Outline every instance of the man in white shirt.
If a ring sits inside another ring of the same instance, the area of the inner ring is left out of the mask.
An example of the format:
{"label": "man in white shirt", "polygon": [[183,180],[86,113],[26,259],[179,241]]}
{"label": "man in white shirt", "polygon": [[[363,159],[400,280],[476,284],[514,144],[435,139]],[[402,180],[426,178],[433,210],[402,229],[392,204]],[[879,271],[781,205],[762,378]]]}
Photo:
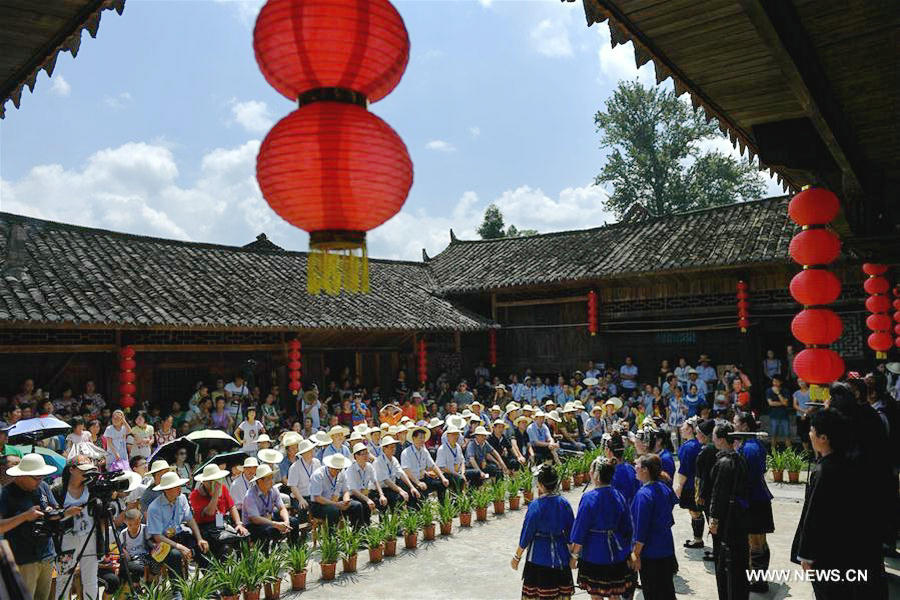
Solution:
{"label": "man in white shirt", "polygon": [[259,465],[257,458],[253,457],[249,457],[244,460],[241,475],[234,479],[229,489],[229,491],[236,506],[240,508],[256,474],[256,471]]}
{"label": "man in white shirt", "polygon": [[602,376],[600,370],[595,367],[593,361],[588,361],[586,370],[584,374],[584,378],[591,378],[598,379]]}
{"label": "man in white shirt", "polygon": [[442,501],[450,483],[437,467],[429,452],[425,447],[425,443],[431,436],[430,430],[423,426],[414,426],[407,432],[413,443],[401,452],[401,465],[413,485],[419,488],[422,493],[422,501],[426,498],[429,493],[435,492]]}
{"label": "man in white shirt", "polygon": [[436,467],[440,469],[441,473],[452,483],[454,489],[458,494],[466,485],[465,473],[465,458],[463,449],[458,442],[461,432],[455,425],[450,425],[443,431],[442,444],[438,447],[435,463]]}
{"label": "man in white shirt", "polygon": [[352,464],[351,460],[340,454],[334,454],[324,458],[324,464],[312,474],[310,479],[311,515],[319,519],[327,520],[330,525],[336,525],[342,513],[350,522],[353,527],[358,527],[362,520],[362,505],[356,500],[351,498],[344,471]]}
{"label": "man in white shirt", "polygon": [[[376,479],[382,487],[389,504],[392,508],[401,503],[408,503],[411,497],[418,499],[421,495],[417,487],[413,486],[407,475],[394,455],[399,442],[390,435],[382,437],[380,444],[383,453],[374,462]],[[398,483],[402,481],[406,490]]]}
{"label": "man in white shirt", "polygon": [[242,413],[241,409],[246,399],[250,397],[251,391],[244,381],[242,375],[236,375],[233,381],[225,385],[224,390],[226,401],[227,410],[236,423],[241,421]]}
{"label": "man in white shirt", "polygon": [[[372,512],[377,507],[386,508],[388,503],[376,476],[374,466],[368,462],[368,448],[365,443],[359,442],[353,446],[353,463],[344,473],[351,496],[355,497],[362,505],[363,521],[367,526],[370,522]],[[378,504],[369,496],[374,496],[373,492],[377,492]]]}
{"label": "man in white shirt", "polygon": [[298,503],[298,514],[302,522],[308,521],[309,504],[311,500],[310,493],[310,480],[313,473],[321,467],[320,461],[314,457],[315,445],[311,440],[303,440],[299,443],[298,450],[299,458],[291,466],[288,473],[288,485],[292,498]]}

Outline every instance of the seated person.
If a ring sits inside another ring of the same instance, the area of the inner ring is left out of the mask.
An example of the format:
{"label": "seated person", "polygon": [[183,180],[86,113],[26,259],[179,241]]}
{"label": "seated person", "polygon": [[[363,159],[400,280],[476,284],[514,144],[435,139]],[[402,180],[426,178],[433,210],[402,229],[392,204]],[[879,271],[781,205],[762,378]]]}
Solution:
{"label": "seated person", "polygon": [[126,529],[118,536],[122,543],[124,551],[120,557],[119,577],[121,581],[128,581],[126,570],[130,571],[132,583],[138,584],[143,580],[146,567],[152,576],[159,574],[161,565],[150,556],[153,545],[153,541],[147,530],[147,526],[142,523],[143,515],[138,509],[131,508],[124,513]]}
{"label": "seated person", "polygon": [[558,464],[560,461],[556,452],[560,445],[554,440],[553,436],[545,422],[546,414],[540,410],[536,410],[533,415],[533,422],[528,426],[527,431],[534,457],[536,462],[541,463],[552,460]]}
{"label": "seated person", "polygon": [[[469,443],[466,449],[466,457],[469,467],[466,473],[468,482],[478,487],[485,480],[491,477],[497,478],[501,473],[501,467],[496,463],[503,463],[499,458],[494,456],[493,447],[486,442],[489,433],[483,426],[479,426],[473,431],[474,441]],[[506,466],[502,465],[502,471],[507,471]]]}
{"label": "seated person", "polygon": [[363,517],[363,509],[359,501],[351,498],[344,471],[352,464],[351,460],[341,454],[331,454],[323,460],[324,464],[313,473],[310,479],[310,496],[312,501],[310,507],[310,514],[317,519],[328,521],[329,525],[335,525],[343,514],[353,527],[359,527]]}
{"label": "seated person", "polygon": [[154,548],[153,554],[164,555],[164,560],[171,571],[182,577],[187,577],[186,563],[196,556],[198,564],[205,565],[206,561],[203,555],[209,551],[209,545],[200,532],[186,497],[181,492],[181,488],[187,481],[170,470],[162,476],[159,483],[152,489],[163,493],[150,504],[147,514],[147,531],[158,548]]}
{"label": "seated person", "polygon": [[[189,497],[191,508],[204,539],[209,542],[213,555],[220,557],[235,549],[242,536],[246,536],[250,533],[243,525],[237,509],[228,489],[223,483],[228,473],[213,462],[205,466],[202,472],[194,478],[199,484],[191,493]],[[225,516],[229,516],[235,525],[233,533],[226,528]]]}
{"label": "seated person", "polygon": [[154,460],[147,474],[153,479],[147,483],[147,486],[140,498],[140,507],[145,514],[148,510],[151,503],[163,493],[155,490],[155,486],[158,486],[164,474],[174,470],[165,460]]}
{"label": "seated person", "polygon": [[315,444],[309,440],[302,440],[297,447],[298,459],[291,465],[288,475],[288,486],[292,500],[292,504],[296,503],[298,516],[301,523],[309,521],[310,491],[310,482],[312,474],[321,467],[320,461],[314,457]]}
{"label": "seated person", "polygon": [[559,423],[558,430],[561,436],[560,443],[560,447],[566,450],[577,452],[583,452],[586,448],[586,444],[580,441],[581,435],[581,430],[576,415],[576,410],[570,402],[561,409],[561,422]]}
{"label": "seated person", "polygon": [[516,445],[512,443],[509,437],[504,434],[508,426],[504,420],[500,419],[496,419],[492,425],[491,435],[488,438],[488,442],[493,449],[496,455],[504,466],[504,473],[507,475],[509,470],[517,470],[522,465],[526,464],[527,460],[521,453]]}
{"label": "seated person", "polygon": [[376,499],[381,507],[387,507],[387,500],[376,477],[374,466],[368,462],[368,446],[362,442],[358,442],[353,448],[353,458],[354,462],[344,473],[351,496],[355,497],[361,504],[363,513],[362,520],[367,526],[370,522],[372,512],[376,507],[376,502],[372,498]]}
{"label": "seated person", "polygon": [[452,485],[458,493],[465,487],[466,479],[466,474],[464,452],[458,442],[461,432],[456,426],[450,425],[444,431],[442,436],[444,440],[438,449],[435,464]]}
{"label": "seated person", "polygon": [[434,491],[442,502],[449,483],[438,468],[425,446],[425,442],[430,438],[431,432],[426,426],[413,425],[409,432],[412,442],[401,454],[401,465],[413,486],[418,488],[422,495],[422,500],[430,493]]}
{"label": "seated person", "polygon": [[591,412],[591,416],[587,421],[584,433],[585,437],[590,440],[596,446],[600,445],[605,431],[603,418],[604,406],[598,403],[593,406]]}
{"label": "seated person", "polygon": [[229,491],[232,498],[240,511],[245,497],[250,487],[255,476],[260,463],[257,458],[250,456],[244,460],[241,470],[241,474],[232,481]]}
{"label": "seated person", "polygon": [[263,464],[256,469],[256,473],[252,481],[252,485],[245,496],[241,513],[243,523],[249,532],[251,540],[262,543],[264,548],[268,548],[272,542],[277,542],[287,537],[295,540],[299,535],[299,519],[291,518],[287,509],[274,485],[272,468],[267,464]]}
{"label": "seated person", "polygon": [[330,444],[325,447],[322,453],[322,459],[332,454],[340,454],[349,459],[351,456],[350,450],[344,442],[348,431],[340,425],[332,426],[327,433],[331,440]]}
{"label": "seated person", "polygon": [[[394,507],[400,503],[408,503],[411,497],[416,498],[421,496],[419,490],[413,486],[408,477],[395,456],[396,449],[400,442],[388,435],[383,437],[380,444],[383,453],[374,463],[376,478],[382,487],[390,507]],[[401,486],[400,481],[405,487]]]}

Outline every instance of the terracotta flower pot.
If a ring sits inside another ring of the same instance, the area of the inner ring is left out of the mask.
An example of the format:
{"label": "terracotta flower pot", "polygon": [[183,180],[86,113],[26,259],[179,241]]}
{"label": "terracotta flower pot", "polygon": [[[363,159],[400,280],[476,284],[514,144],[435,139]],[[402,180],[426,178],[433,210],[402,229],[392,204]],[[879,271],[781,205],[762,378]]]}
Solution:
{"label": "terracotta flower pot", "polygon": [[343,572],[348,573],[353,573],[357,571],[357,566],[358,554],[354,554],[347,558],[342,558],[342,568]]}
{"label": "terracotta flower pot", "polygon": [[443,536],[451,535],[453,525],[452,520],[445,523],[440,523],[440,534]]}
{"label": "terracotta flower pot", "polygon": [[305,571],[299,572],[291,573],[291,580],[292,590],[299,591],[305,589],[307,572]]}
{"label": "terracotta flower pot", "polygon": [[461,527],[470,527],[471,525],[472,516],[471,512],[463,512],[465,513],[460,513],[459,518]]}
{"label": "terracotta flower pot", "polygon": [[792,483],[798,483],[799,481],[799,471],[788,471],[789,482]]}
{"label": "terracotta flower pot", "polygon": [[773,480],[776,482],[782,482],[783,480],[783,471],[779,470],[774,470],[773,468],[772,472],[773,476]]}
{"label": "terracotta flower pot", "polygon": [[265,600],[278,600],[281,594],[281,580],[273,583],[268,583],[264,585]]}
{"label": "terracotta flower pot", "polygon": [[563,479],[561,483],[562,490],[565,491],[569,491],[571,488],[571,479],[567,477],[567,478]]}
{"label": "terracotta flower pot", "polygon": [[487,517],[487,506],[483,507],[476,507],[476,521],[486,521]]}
{"label": "terracotta flower pot", "polygon": [[254,589],[245,589],[243,593],[244,600],[259,600],[260,596],[260,588]]}
{"label": "terracotta flower pot", "polygon": [[[385,548],[385,544],[383,543],[376,547],[368,549],[370,563],[378,563],[382,561]],[[394,543],[396,546],[396,541]]]}
{"label": "terracotta flower pot", "polygon": [[495,515],[500,514],[504,514],[505,510],[505,502],[501,500],[502,501],[493,501],[493,507]]}
{"label": "terracotta flower pot", "polygon": [[528,489],[523,491],[523,495],[525,503],[528,504],[533,500],[533,489]]}
{"label": "terracotta flower pot", "polygon": [[425,526],[423,529],[424,540],[431,541],[435,539],[435,535],[436,527],[434,523]]}
{"label": "terracotta flower pot", "polygon": [[384,553],[383,553],[385,557],[392,557],[396,556],[397,538],[390,538],[384,541]]}
{"label": "terracotta flower pot", "polygon": [[512,512],[520,509],[520,502],[521,498],[517,495],[509,497],[509,508]]}
{"label": "terracotta flower pot", "polygon": [[330,581],[335,579],[337,563],[320,563],[321,573],[321,579],[326,581]]}
{"label": "terracotta flower pot", "polygon": [[404,537],[405,549],[413,549],[417,548],[418,534],[415,532],[411,533],[405,533]]}
{"label": "terracotta flower pot", "polygon": [[240,596],[238,595],[223,595],[221,600],[239,600]]}

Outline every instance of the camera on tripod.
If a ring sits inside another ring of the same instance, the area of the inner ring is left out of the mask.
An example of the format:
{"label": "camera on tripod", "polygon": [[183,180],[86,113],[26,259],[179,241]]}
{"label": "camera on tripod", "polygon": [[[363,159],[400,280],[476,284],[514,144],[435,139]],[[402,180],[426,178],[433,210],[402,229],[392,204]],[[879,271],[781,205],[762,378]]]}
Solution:
{"label": "camera on tripod", "polygon": [[95,469],[85,472],[85,484],[89,491],[90,497],[93,505],[95,499],[100,501],[105,505],[113,500],[113,496],[118,492],[123,492],[128,489],[129,483],[126,478],[122,478],[123,471],[101,472]]}

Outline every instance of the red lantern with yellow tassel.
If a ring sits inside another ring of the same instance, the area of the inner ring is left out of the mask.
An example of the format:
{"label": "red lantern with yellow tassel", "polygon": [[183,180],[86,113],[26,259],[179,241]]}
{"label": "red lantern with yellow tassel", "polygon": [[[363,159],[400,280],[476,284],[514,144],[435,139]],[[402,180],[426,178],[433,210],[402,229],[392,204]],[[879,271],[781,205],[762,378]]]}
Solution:
{"label": "red lantern with yellow tassel", "polygon": [[892,323],[889,313],[892,305],[887,294],[890,288],[888,280],[883,276],[889,268],[885,265],[873,263],[865,263],[862,268],[868,276],[863,286],[865,291],[870,294],[865,303],[866,308],[872,313],[866,320],[867,327],[874,332],[868,336],[867,344],[876,354],[877,359],[887,359],[887,353],[894,344],[893,338],[890,332]]}
{"label": "red lantern with yellow tassel", "polygon": [[747,333],[750,325],[749,315],[749,286],[745,281],[739,280],[736,285],[737,290],[736,294],[737,302],[737,308],[738,326],[742,333]]}
{"label": "red lantern with yellow tassel", "polygon": [[119,391],[120,395],[119,402],[120,406],[127,411],[136,403],[134,396],[137,388],[135,384],[136,378],[135,370],[136,368],[136,362],[134,358],[136,354],[135,350],[129,346],[125,346],[120,351],[120,373],[119,377],[120,381]]}
{"label": "red lantern with yellow tassel", "polygon": [[492,367],[496,367],[497,361],[497,334],[496,329],[491,329],[488,331],[489,353],[489,361]]}
{"label": "red lantern with yellow tassel", "polygon": [[595,336],[598,332],[598,298],[597,293],[593,290],[588,291],[588,328],[591,336]]}
{"label": "red lantern with yellow tassel", "polygon": [[301,377],[301,370],[302,366],[301,359],[301,342],[297,339],[292,339],[288,345],[289,349],[288,354],[288,373],[289,379],[288,388],[295,397],[302,388]]}
{"label": "red lantern with yellow tassel", "polygon": [[807,187],[792,198],[788,210],[790,218],[803,229],[791,241],[789,251],[794,261],[803,266],[803,270],[795,275],[790,282],[790,291],[795,300],[804,306],[791,323],[792,334],[807,347],[795,356],[793,367],[798,376],[810,385],[810,398],[817,401],[828,397],[827,386],[844,374],[845,365],[840,355],[827,346],[839,339],[843,329],[840,316],[823,306],[835,301],[841,293],[841,281],[824,267],[840,255],[840,240],[827,226],[840,212],[840,203],[836,195],[826,189]]}
{"label": "red lantern with yellow tassel", "polygon": [[380,100],[399,83],[409,59],[409,37],[402,18],[389,0],[269,0],[261,9],[254,31],[254,51],[260,70],[271,85],[290,100],[298,102],[299,108],[277,123],[262,142],[257,160],[257,178],[263,195],[273,210],[288,222],[310,233],[310,252],[307,258],[307,287],[309,294],[369,291],[366,233],[399,212],[412,186],[412,163],[403,141],[387,123],[367,110],[369,102]]}

